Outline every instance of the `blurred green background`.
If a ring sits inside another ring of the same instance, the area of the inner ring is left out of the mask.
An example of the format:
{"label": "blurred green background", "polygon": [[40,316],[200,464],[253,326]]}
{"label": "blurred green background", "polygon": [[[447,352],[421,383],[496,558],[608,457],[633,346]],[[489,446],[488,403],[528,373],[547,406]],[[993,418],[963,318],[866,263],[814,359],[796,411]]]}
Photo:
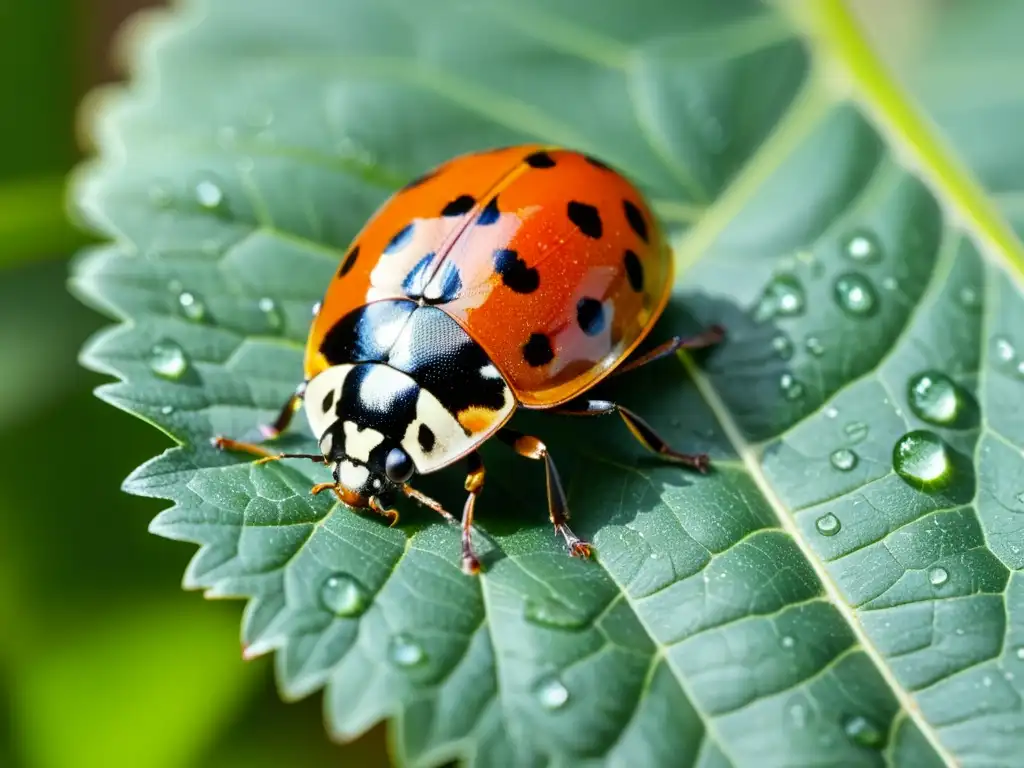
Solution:
{"label": "blurred green background", "polygon": [[293,705],[281,702],[274,688],[271,658],[243,662],[238,637],[241,602],[212,603],[180,589],[181,576],[194,548],[148,535],[147,524],[165,503],[130,497],[120,491],[121,480],[141,461],[169,446],[169,440],[148,426],[101,403],[91,391],[106,378],[82,370],[76,357],[84,341],[108,321],[79,304],[65,289],[69,254],[86,242],[64,219],[64,175],[83,153],[74,133],[78,101],[95,85],[118,79],[111,44],[124,19],[153,0],[3,0],[0,4],[0,87],[4,96],[0,126],[0,412],[0,768],[133,768],[387,765],[382,727],[348,747],[330,744],[324,734],[319,695]]}

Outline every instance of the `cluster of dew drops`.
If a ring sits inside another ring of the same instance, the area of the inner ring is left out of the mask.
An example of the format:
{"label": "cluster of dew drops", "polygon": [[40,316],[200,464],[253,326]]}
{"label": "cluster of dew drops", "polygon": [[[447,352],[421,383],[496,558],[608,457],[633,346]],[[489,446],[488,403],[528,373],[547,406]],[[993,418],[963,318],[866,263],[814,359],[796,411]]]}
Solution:
{"label": "cluster of dew drops", "polygon": [[[893,447],[893,469],[910,484],[923,490],[945,487],[952,474],[951,456],[943,440],[931,430],[908,431]],[[929,369],[912,377],[907,386],[909,407],[920,420],[939,427],[953,427],[962,419],[968,404],[967,396],[946,373]],[[356,619],[371,605],[372,597],[357,579],[345,573],[334,573],[325,579],[318,594],[322,610],[340,619]],[[794,274],[778,274],[767,286],[752,314],[756,321],[799,316],[805,311],[806,296],[802,283]],[[838,308],[850,318],[866,318],[875,314],[880,304],[879,292],[870,279],[857,269],[851,269],[834,278],[832,294]],[[181,380],[191,368],[188,356],[178,343],[165,338],[151,347],[148,365],[157,376],[169,380]],[[862,229],[845,238],[842,248],[844,256],[859,268],[881,261],[884,250],[875,234]],[[398,668],[410,670],[428,663],[428,653],[409,634],[399,633],[392,636],[387,649],[388,660]],[[227,196],[213,176],[201,178],[192,186],[192,203],[208,213],[222,214],[227,208]],[[197,292],[185,289],[175,281],[170,286],[178,313],[191,322],[212,323],[207,304]],[[547,710],[562,709],[570,700],[569,690],[555,674],[541,679],[531,689],[540,705]],[[859,714],[843,720],[844,731],[851,740],[871,748],[882,745],[882,730]],[[993,340],[994,361],[1014,371],[1024,381],[1024,363],[1010,339],[1000,336]],[[285,319],[275,300],[264,296],[255,302],[255,308],[264,319],[266,333],[282,333]],[[556,610],[531,610],[527,604],[526,617],[534,623],[564,629],[576,628],[573,622],[560,620]],[[830,464],[836,471],[849,472],[857,468],[860,459],[854,450],[845,446],[830,453]],[[804,395],[804,386],[788,371],[780,375],[779,388],[785,398],[796,402]],[[839,517],[829,512],[815,520],[818,534],[829,538],[841,532]],[[171,208],[176,198],[165,185],[157,184],[150,189],[150,200],[157,208]],[[960,303],[966,310],[977,311],[981,303],[977,289],[964,286],[957,295]],[[851,445],[867,438],[870,427],[854,420],[843,427]],[[808,334],[802,345],[812,357],[822,357],[828,349],[817,334]],[[785,360],[795,352],[790,338],[780,334],[772,340],[772,349]],[[929,583],[937,589],[947,583],[950,574],[937,566],[928,572]],[[790,709],[796,726],[806,721],[806,712],[799,704]],[[880,284],[886,292],[898,289],[897,280],[887,276]],[[795,640],[787,635],[780,643],[785,651],[794,648]],[[826,418],[837,418],[838,410],[832,406],[824,410]],[[217,253],[216,243],[204,243],[204,252]],[[1015,498],[1024,513],[1024,490]],[[1024,663],[1024,645],[1016,650],[1016,657]],[[167,404],[160,409],[165,416],[174,410]],[[811,258],[812,269],[821,267]]]}

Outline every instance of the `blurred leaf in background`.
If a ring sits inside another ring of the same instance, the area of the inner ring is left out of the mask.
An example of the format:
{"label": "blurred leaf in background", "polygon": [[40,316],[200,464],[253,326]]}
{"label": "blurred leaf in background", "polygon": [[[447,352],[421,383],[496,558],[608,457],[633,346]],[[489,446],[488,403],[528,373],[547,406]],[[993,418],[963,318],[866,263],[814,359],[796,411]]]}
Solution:
{"label": "blurred leaf in background", "polygon": [[122,18],[144,4],[135,0],[14,0],[0,4],[0,257],[0,767],[5,768],[218,768],[234,766],[337,765],[348,755],[364,766],[384,762],[381,731],[346,751],[325,741],[317,701],[286,705],[275,694],[270,663],[241,661],[237,605],[207,603],[180,591],[179,581],[189,553],[149,535],[146,525],[160,505],[126,496],[119,488],[139,455],[162,451],[167,440],[143,424],[127,417],[114,418],[91,392],[105,378],[83,371],[77,362],[78,349],[103,321],[67,294],[67,256],[86,239],[66,218],[64,177],[77,157],[74,135],[76,103],[88,87],[110,78],[110,38]]}

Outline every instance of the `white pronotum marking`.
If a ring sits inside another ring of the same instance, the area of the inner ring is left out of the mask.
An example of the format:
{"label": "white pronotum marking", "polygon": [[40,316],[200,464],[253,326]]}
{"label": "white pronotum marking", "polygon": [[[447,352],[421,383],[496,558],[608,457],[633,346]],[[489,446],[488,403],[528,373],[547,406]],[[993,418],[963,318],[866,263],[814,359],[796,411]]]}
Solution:
{"label": "white pronotum marking", "polygon": [[384,436],[379,432],[370,428],[360,429],[358,425],[351,421],[344,421],[343,426],[345,437],[345,451],[346,455],[360,462],[368,462],[370,453],[375,448],[384,440]]}

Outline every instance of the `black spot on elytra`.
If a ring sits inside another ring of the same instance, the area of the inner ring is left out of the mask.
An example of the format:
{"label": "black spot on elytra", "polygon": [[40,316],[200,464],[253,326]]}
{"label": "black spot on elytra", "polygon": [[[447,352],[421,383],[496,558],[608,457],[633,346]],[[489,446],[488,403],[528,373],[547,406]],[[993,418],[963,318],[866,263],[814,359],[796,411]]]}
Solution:
{"label": "black spot on elytra", "polygon": [[584,155],[585,160],[596,167],[604,170],[609,171],[613,170],[610,166],[601,160],[591,155]]}
{"label": "black spot on elytra", "polygon": [[495,195],[487,204],[477,219],[477,223],[481,225],[489,225],[498,221],[500,214],[498,207],[497,197]]}
{"label": "black spot on elytra", "polygon": [[329,390],[325,396],[322,402],[322,410],[325,414],[329,413],[334,404],[335,396],[335,390]]}
{"label": "black spot on elytra", "polygon": [[344,257],[338,271],[338,277],[344,277],[354,266],[359,254],[359,246],[355,244]]}
{"label": "black spot on elytra", "polygon": [[422,450],[427,453],[431,452],[434,448],[436,439],[432,430],[425,424],[421,423],[419,427],[417,436],[418,442]]}
{"label": "black spot on elytra", "polygon": [[547,336],[541,333],[532,333],[527,343],[522,346],[523,356],[526,362],[533,367],[537,367],[545,365],[553,360],[554,354],[549,340]]}
{"label": "black spot on elytra", "polygon": [[531,168],[544,169],[554,167],[556,163],[552,157],[546,152],[542,151],[538,151],[527,156],[524,160]]}
{"label": "black spot on elytra", "polygon": [[442,210],[441,215],[446,217],[463,215],[471,210],[475,204],[474,198],[469,195],[461,195],[448,203]]}
{"label": "black spot on elytra", "polygon": [[637,254],[630,250],[626,250],[624,257],[624,264],[628,280],[631,287],[634,291],[638,292],[642,291],[644,283],[644,274],[643,267]]}
{"label": "black spot on elytra", "polygon": [[644,242],[648,242],[648,231],[647,224],[642,213],[637,206],[628,200],[624,200],[623,205],[626,218],[630,226],[634,231]]}
{"label": "black spot on elytra", "polygon": [[412,236],[413,223],[407,224],[394,235],[384,249],[384,253],[390,253],[404,246]]}
{"label": "black spot on elytra", "polygon": [[527,294],[534,292],[539,286],[539,273],[537,269],[528,267],[524,261],[520,258],[515,250],[505,249],[497,249],[494,254],[494,261],[495,269],[502,278],[503,284],[518,293]]}
{"label": "black spot on elytra", "polygon": [[603,229],[602,224],[597,208],[591,205],[575,201],[569,201],[567,210],[570,221],[585,235],[596,240],[602,236]]}
{"label": "black spot on elytra", "polygon": [[577,321],[582,331],[587,335],[591,336],[599,334],[605,328],[605,318],[603,306],[599,300],[591,297],[584,297],[578,301],[576,308],[577,317]]}

